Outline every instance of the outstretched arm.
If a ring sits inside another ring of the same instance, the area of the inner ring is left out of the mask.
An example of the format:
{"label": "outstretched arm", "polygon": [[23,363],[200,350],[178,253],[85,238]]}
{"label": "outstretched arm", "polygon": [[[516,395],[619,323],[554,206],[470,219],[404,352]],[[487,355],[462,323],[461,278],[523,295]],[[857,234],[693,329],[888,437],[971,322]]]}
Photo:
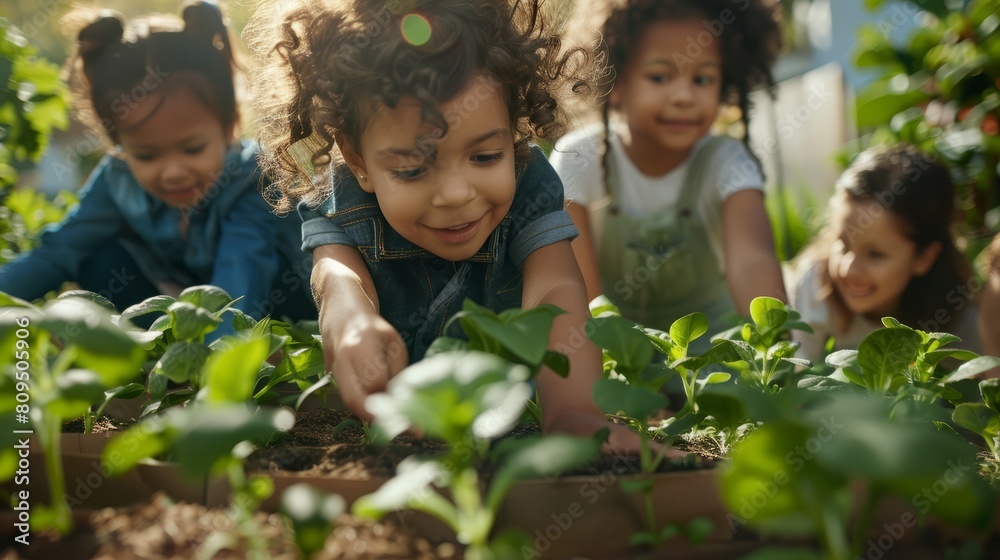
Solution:
{"label": "outstretched arm", "polygon": [[572,219],[574,224],[579,231],[579,235],[571,242],[572,249],[582,274],[586,287],[586,295],[588,302],[602,294],[602,287],[595,241],[593,237],[588,211],[584,206],[573,203],[569,203],[567,210]]}
{"label": "outstretched arm", "polygon": [[523,265],[524,281],[522,305],[525,309],[543,304],[553,304],[567,312],[556,317],[550,334],[549,349],[567,354],[570,362],[570,375],[564,379],[545,367],[536,378],[543,419],[543,430],[547,432],[564,432],[588,436],[603,428],[612,429],[608,448],[626,452],[638,452],[640,445],[638,437],[623,426],[611,424],[594,402],[592,396],[594,384],[602,375],[600,350],[586,335],[584,327],[589,315],[584,284],[568,239],[535,250],[527,257]]}
{"label": "outstretched arm", "polygon": [[770,296],[787,302],[787,297],[778,260],[775,254],[773,236],[764,205],[763,192],[756,190],[742,190],[728,197],[722,207],[723,238],[726,267],[726,280],[729,291],[737,312],[748,317],[751,301],[757,296]]}
{"label": "outstretched arm", "polygon": [[371,276],[358,250],[352,246],[331,244],[318,247],[313,251],[314,262],[311,281],[314,297],[319,309],[319,325],[322,338],[326,368],[332,373],[344,402],[351,411],[364,420],[371,421],[372,417],[364,407],[365,398],[370,394],[383,390],[389,379],[405,367],[408,362],[407,349],[398,332],[379,313],[377,294]]}

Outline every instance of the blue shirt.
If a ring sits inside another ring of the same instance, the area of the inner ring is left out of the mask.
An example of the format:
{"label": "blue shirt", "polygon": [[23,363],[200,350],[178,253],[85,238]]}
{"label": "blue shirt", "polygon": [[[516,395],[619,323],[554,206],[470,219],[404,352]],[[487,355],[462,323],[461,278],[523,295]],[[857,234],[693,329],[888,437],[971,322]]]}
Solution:
{"label": "blue shirt", "polygon": [[246,296],[234,306],[256,318],[269,314],[272,284],[280,280],[286,286],[307,284],[311,266],[309,256],[299,250],[301,221],[292,216],[278,217],[259,192],[264,183],[256,160],[258,149],[256,144],[245,141],[230,148],[219,177],[204,199],[190,213],[186,241],[180,232],[181,212],[147,193],[139,184],[124,161],[110,156],[104,157],[92,173],[82,191],[79,205],[59,224],[45,229],[40,238],[40,246],[0,268],[0,290],[25,299],[35,299],[78,277],[89,256],[110,243],[119,242],[126,246],[139,267],[150,281],[172,281],[182,286],[213,284],[225,290],[233,297]]}
{"label": "blue shirt", "polygon": [[381,315],[398,330],[407,345],[411,363],[421,359],[432,341],[444,333],[446,321],[460,310],[466,297],[497,312],[521,306],[523,262],[532,251],[562,240],[574,238],[578,233],[565,209],[562,183],[538,147],[532,147],[529,161],[518,174],[514,199],[508,213],[476,254],[464,261],[452,262],[438,257],[407,240],[388,225],[374,195],[363,191],[346,165],[338,167],[333,173],[333,194],[315,209],[300,203],[299,210],[302,220],[302,250],[310,252],[323,245],[339,244],[357,247],[365,261],[375,284]]}

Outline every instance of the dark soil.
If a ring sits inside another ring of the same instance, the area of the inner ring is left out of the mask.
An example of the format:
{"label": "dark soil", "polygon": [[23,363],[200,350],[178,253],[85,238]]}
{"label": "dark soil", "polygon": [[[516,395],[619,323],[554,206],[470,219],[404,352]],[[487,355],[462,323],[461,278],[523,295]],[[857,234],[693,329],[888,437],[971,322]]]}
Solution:
{"label": "dark soil", "polygon": [[[94,422],[91,432],[97,434],[114,432],[126,429],[135,423],[105,416]],[[84,433],[85,429],[85,424],[82,417],[64,423],[62,429],[62,433]]]}
{"label": "dark soil", "polygon": [[[319,409],[306,412],[299,412],[294,427],[271,445],[255,452],[245,461],[248,472],[278,472],[282,471],[361,480],[393,477],[397,464],[410,455],[442,455],[446,449],[445,444],[404,434],[385,445],[367,445],[365,434],[356,418],[346,412],[330,409]],[[663,472],[713,467],[722,455],[714,441],[705,439],[693,442],[677,441],[675,447],[691,453],[685,461],[664,461],[659,470]],[[593,463],[564,475],[598,475],[613,469],[620,474],[638,474],[640,470],[639,458],[635,456],[602,456]],[[541,433],[536,424],[519,424],[513,431],[498,440],[529,437]],[[484,478],[488,478],[497,465],[482,464],[479,469]],[[354,419],[355,424],[336,430],[340,423]]]}
{"label": "dark soil", "polygon": [[[198,557],[199,552],[228,537],[236,537],[211,558],[216,559],[240,559],[248,557],[245,538],[237,537],[235,525],[224,510],[183,503],[175,504],[162,495],[157,495],[148,503],[126,508],[96,510],[77,520],[76,529],[71,535],[60,539],[55,534],[32,533],[29,547],[12,547],[0,553],[0,560],[27,559],[79,559],[86,558],[114,560],[133,559],[189,559]],[[411,558],[425,560],[459,558],[459,551],[455,545],[448,543],[433,543],[419,536],[411,528],[398,525],[391,518],[379,523],[364,521],[349,515],[342,515],[336,520],[337,526],[327,538],[324,549],[312,558],[350,560],[396,558]],[[290,540],[279,515],[259,513],[254,517],[259,526],[259,534],[266,540],[268,549],[263,557],[271,559],[295,560],[299,558],[294,542]],[[12,539],[4,538],[5,546]]]}

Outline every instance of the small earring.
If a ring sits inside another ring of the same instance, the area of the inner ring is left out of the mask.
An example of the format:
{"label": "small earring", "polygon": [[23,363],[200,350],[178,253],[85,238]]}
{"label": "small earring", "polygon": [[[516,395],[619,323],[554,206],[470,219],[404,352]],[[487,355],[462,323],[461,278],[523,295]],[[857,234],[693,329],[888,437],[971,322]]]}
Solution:
{"label": "small earring", "polygon": [[367,182],[367,178],[364,176],[359,176],[360,181],[363,182]]}

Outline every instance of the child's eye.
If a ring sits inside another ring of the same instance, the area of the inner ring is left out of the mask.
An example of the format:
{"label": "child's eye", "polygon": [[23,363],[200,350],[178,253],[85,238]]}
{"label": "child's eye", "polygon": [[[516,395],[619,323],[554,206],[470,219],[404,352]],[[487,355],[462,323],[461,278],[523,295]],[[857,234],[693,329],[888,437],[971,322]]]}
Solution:
{"label": "child's eye", "polygon": [[132,154],[131,157],[136,160],[143,162],[148,162],[154,160],[156,156],[155,154],[149,154],[144,153],[140,154]]}
{"label": "child's eye", "polygon": [[475,163],[482,165],[488,165],[499,161],[503,159],[505,155],[502,151],[501,152],[486,154],[480,154],[476,155],[471,158]]}
{"label": "child's eye", "polygon": [[409,181],[414,180],[424,173],[424,168],[417,168],[398,170],[389,170],[394,178],[401,181]]}
{"label": "child's eye", "polygon": [[191,155],[196,155],[200,153],[205,149],[206,145],[201,145],[185,148],[185,153]]}
{"label": "child's eye", "polygon": [[887,254],[880,251],[869,251],[869,257],[873,259],[882,259],[887,257]]}
{"label": "child's eye", "polygon": [[706,75],[695,76],[695,84],[699,86],[710,86],[715,84],[716,80],[716,76]]}
{"label": "child's eye", "polygon": [[662,74],[651,74],[647,75],[647,79],[655,84],[666,84],[669,80],[669,76]]}

